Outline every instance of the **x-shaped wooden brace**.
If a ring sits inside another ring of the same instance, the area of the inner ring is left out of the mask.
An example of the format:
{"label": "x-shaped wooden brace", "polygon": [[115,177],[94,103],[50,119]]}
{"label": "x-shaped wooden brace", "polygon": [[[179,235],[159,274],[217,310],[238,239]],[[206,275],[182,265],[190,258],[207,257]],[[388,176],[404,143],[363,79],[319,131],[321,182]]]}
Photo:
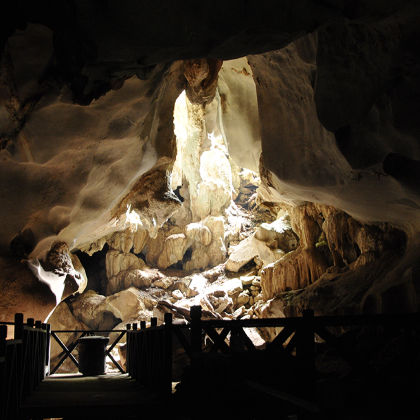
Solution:
{"label": "x-shaped wooden brace", "polygon": [[[76,347],[78,343],[78,340],[83,337],[86,336],[87,332],[81,332],[82,334],[78,337],[76,341],[69,346],[69,348],[66,347],[66,346],[57,335],[56,333],[52,331],[51,334],[52,336],[60,346],[61,346],[65,353],[63,356],[54,368],[50,373],[50,375],[54,374],[58,369],[64,362],[68,357],[70,358],[77,368],[79,367],[79,363],[78,362],[72,354],[72,352]],[[75,333],[77,332],[76,330]]]}
{"label": "x-shaped wooden brace", "polygon": [[126,331],[124,331],[120,333],[120,334],[117,338],[113,343],[109,349],[105,349],[105,352],[106,354],[111,360],[121,373],[126,373],[122,367],[120,365],[113,357],[111,354],[111,352],[121,339],[126,333]]}
{"label": "x-shaped wooden brace", "polygon": [[214,343],[210,350],[211,353],[216,353],[220,349],[222,353],[226,354],[230,354],[230,348],[225,340],[230,330],[234,330],[243,341],[247,349],[251,351],[256,351],[255,347],[250,339],[242,328],[236,328],[226,327],[222,330],[220,334],[212,327],[207,325],[202,327],[206,333]]}
{"label": "x-shaped wooden brace", "polygon": [[290,326],[285,326],[282,330],[268,346],[267,349],[268,352],[278,352],[281,354],[290,354],[296,345],[296,336],[294,335],[286,347],[285,349],[282,344],[294,333],[296,329],[295,325]]}

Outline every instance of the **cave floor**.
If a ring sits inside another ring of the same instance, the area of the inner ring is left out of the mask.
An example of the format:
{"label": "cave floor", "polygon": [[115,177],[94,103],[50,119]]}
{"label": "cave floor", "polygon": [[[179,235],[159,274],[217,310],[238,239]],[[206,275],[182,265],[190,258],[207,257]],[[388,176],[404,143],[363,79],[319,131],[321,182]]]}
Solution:
{"label": "cave floor", "polygon": [[149,392],[127,374],[109,373],[104,375],[92,376],[84,376],[80,374],[58,374],[47,377],[23,403],[19,416],[19,420],[38,419],[62,419],[66,420],[75,419],[135,419],[147,417],[153,419],[162,418],[156,414],[161,412],[162,402],[157,399],[155,394]]}

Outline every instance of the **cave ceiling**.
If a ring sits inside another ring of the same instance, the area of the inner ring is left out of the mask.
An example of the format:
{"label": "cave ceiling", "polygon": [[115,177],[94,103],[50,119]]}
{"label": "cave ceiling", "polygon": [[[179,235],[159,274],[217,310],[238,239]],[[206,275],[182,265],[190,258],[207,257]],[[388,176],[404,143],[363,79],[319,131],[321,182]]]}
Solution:
{"label": "cave ceiling", "polygon": [[[3,1],[1,5],[0,120],[1,223],[0,248],[1,256],[41,257],[57,238],[67,243],[72,251],[120,228],[120,220],[128,204],[137,208],[150,223],[163,223],[180,205],[178,198],[166,189],[176,150],[173,122],[174,103],[180,94],[199,74],[186,73],[187,63],[203,63],[210,69],[198,87],[219,83],[219,102],[231,157],[240,165],[257,170],[274,198],[296,204],[306,201],[336,206],[362,222],[387,222],[402,226],[409,235],[413,256],[418,248],[420,197],[420,54],[420,6],[418,1],[309,0],[291,1],[141,1],[48,0],[40,1]],[[227,61],[247,57],[243,69]],[[208,117],[208,126],[218,125]]]}

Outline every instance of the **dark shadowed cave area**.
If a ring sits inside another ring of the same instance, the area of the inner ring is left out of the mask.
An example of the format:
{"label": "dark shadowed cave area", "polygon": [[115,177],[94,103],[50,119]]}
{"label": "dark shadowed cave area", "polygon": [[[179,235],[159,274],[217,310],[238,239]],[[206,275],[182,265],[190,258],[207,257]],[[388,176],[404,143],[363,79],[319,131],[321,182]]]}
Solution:
{"label": "dark shadowed cave area", "polygon": [[[193,306],[201,306],[209,319],[240,320],[300,317],[307,308],[319,316],[416,314],[420,307],[420,4],[418,0],[388,1],[348,0],[185,1],[3,0],[0,6],[0,286],[0,322],[12,321],[15,313],[50,323],[53,329],[83,330],[118,329],[156,317],[160,326],[167,311],[184,323]],[[317,377],[314,388],[323,419],[419,418],[420,355],[418,326],[368,326],[331,328],[339,348],[367,359],[378,376],[367,380],[364,371],[351,370],[320,335],[315,343]],[[212,360],[200,367],[204,385],[195,406],[217,400],[230,418],[293,418],[295,411],[277,398],[242,386],[249,379],[282,391],[304,395],[298,367],[260,353]],[[182,407],[195,392],[184,354],[174,354],[174,381],[180,381],[174,400],[174,418],[210,418],[210,413],[184,413]],[[266,349],[280,331],[278,327],[252,328],[247,337],[259,349]],[[51,347],[52,362],[64,354],[59,346]],[[125,348],[122,342],[113,355],[123,362]],[[63,363],[61,373],[75,373],[73,364]],[[68,346],[76,339],[69,333],[64,340]]]}

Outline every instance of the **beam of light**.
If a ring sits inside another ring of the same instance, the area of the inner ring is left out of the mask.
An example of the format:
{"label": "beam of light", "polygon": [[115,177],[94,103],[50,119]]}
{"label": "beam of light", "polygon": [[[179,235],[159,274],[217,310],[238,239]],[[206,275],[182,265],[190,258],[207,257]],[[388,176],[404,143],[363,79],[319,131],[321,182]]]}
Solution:
{"label": "beam of light", "polygon": [[42,282],[47,284],[56,298],[56,304],[58,305],[61,301],[65,285],[66,273],[61,274],[57,274],[50,272],[44,270],[40,263],[38,259],[33,259],[28,261],[28,265],[30,269],[37,278]]}

